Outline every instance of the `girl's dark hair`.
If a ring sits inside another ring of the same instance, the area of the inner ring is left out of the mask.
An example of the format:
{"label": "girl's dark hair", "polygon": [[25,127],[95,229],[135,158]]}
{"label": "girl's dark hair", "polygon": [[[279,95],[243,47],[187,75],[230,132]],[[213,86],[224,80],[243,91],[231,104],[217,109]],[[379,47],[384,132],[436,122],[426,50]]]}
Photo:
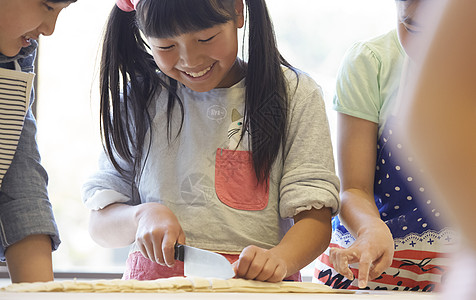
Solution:
{"label": "girl's dark hair", "polygon": [[[153,95],[161,89],[168,90],[168,126],[167,130],[170,142],[171,134],[171,116],[174,108],[177,104],[182,113],[182,125],[184,112],[182,100],[176,95],[177,82],[169,77],[165,81],[157,74],[158,67],[147,50],[148,46],[141,36],[141,30],[146,36],[157,37],[168,37],[180,34],[209,28],[235,19],[235,0],[140,0],[136,11],[124,12],[115,6],[110,14],[103,43],[100,76],[101,109],[100,113],[103,144],[110,160],[117,170],[122,173],[128,171],[119,165],[114,153],[133,165],[132,175],[139,178],[143,160],[146,131],[151,128],[151,120],[147,109]],[[243,134],[250,131],[252,138],[251,150],[256,177],[260,181],[267,181],[271,168],[286,140],[287,109],[288,97],[287,85],[281,65],[293,68],[279,53],[271,20],[264,0],[245,0],[248,11],[249,26],[248,31],[248,61],[245,81],[246,89]],[[121,102],[120,93],[124,95]],[[134,129],[129,124],[135,124]]]}

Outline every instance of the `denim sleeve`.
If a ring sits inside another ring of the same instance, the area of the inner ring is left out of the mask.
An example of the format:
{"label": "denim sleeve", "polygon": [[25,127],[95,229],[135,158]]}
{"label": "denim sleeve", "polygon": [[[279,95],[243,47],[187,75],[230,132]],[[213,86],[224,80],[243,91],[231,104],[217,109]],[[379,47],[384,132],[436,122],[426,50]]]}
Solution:
{"label": "denim sleeve", "polygon": [[47,184],[48,178],[45,170],[40,163],[40,157],[36,140],[36,122],[30,109],[26,115],[23,129],[19,141],[16,153],[8,171],[5,175],[0,192],[0,236],[1,240],[0,255],[1,260],[5,260],[4,253],[6,248],[30,235],[37,234],[45,234],[51,237],[53,250],[56,250],[60,242],[59,235],[47,193]]}

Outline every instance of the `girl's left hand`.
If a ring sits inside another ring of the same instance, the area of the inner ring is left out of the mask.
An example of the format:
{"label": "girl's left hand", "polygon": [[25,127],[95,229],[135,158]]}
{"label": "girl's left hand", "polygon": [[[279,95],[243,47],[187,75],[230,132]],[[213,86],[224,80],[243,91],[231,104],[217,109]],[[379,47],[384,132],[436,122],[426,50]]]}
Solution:
{"label": "girl's left hand", "polygon": [[285,261],[272,252],[272,250],[268,250],[255,246],[248,246],[242,251],[238,260],[233,264],[235,271],[237,277],[248,279],[261,281],[276,282],[282,281],[286,277],[287,271],[287,266]]}

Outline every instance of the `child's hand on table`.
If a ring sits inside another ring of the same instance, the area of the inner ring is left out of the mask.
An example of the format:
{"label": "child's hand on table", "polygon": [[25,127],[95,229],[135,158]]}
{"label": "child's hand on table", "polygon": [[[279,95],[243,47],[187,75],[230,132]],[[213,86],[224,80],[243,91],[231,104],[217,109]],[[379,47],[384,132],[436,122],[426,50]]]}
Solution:
{"label": "child's hand on table", "polygon": [[238,260],[233,264],[235,271],[237,277],[261,281],[276,282],[282,281],[286,277],[287,271],[287,266],[284,260],[276,255],[271,250],[267,250],[256,246],[248,246],[242,251]]}
{"label": "child's hand on table", "polygon": [[331,248],[329,256],[335,270],[347,278],[353,280],[354,276],[348,264],[359,263],[358,280],[358,284],[359,288],[365,288],[369,279],[372,280],[381,275],[392,263],[394,251],[394,242],[391,233],[387,226],[383,221],[379,220],[381,222],[375,222],[371,225],[369,230],[362,229],[354,243],[348,249]]}

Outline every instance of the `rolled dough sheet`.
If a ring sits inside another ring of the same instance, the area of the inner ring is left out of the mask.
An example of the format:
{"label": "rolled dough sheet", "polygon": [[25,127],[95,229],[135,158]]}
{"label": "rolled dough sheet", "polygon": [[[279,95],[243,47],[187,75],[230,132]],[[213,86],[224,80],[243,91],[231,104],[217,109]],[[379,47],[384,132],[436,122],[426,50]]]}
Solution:
{"label": "rolled dough sheet", "polygon": [[0,291],[7,292],[62,292],[85,293],[166,293],[189,292],[217,292],[230,293],[234,292],[255,293],[353,293],[353,291],[347,290],[337,290],[321,284],[306,282],[286,282],[272,283],[241,279],[230,279],[226,280],[211,278],[189,277],[174,277],[170,278],[143,281],[135,280],[106,280],[84,281],[75,280],[27,283],[17,283],[1,288]]}

